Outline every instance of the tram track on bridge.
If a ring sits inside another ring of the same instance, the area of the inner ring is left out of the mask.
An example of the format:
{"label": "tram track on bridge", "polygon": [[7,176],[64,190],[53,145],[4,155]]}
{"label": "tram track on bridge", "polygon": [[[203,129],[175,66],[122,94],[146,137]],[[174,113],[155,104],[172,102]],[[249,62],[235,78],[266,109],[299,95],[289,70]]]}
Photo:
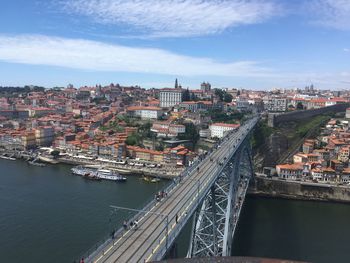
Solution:
{"label": "tram track on bridge", "polygon": [[[206,176],[207,174],[216,173],[220,166],[211,165],[214,163],[208,160],[204,166],[200,168],[200,174],[195,170],[191,172],[192,176],[184,178],[182,184],[187,184],[182,187],[177,186],[171,190],[171,195],[165,198],[176,200],[176,203],[172,202],[164,202],[160,201],[157,205],[154,206],[140,219],[138,229],[130,234],[124,235],[120,238],[105,252],[94,262],[125,262],[139,262],[150,250],[154,243],[153,242],[145,247],[146,241],[145,236],[149,230],[147,227],[153,224],[157,224],[152,228],[157,229],[164,223],[164,217],[161,221],[158,215],[156,217],[154,213],[168,215],[169,224],[168,235],[174,226],[173,222],[176,215],[174,211],[181,212],[181,208],[184,206],[182,202],[183,200],[187,204],[191,199],[191,197],[196,195],[197,190],[196,185],[198,180],[204,180],[208,177],[207,181],[201,189],[205,188],[210,177]],[[243,133],[243,130],[233,135],[232,139],[223,142],[222,148],[213,153],[211,157],[213,161],[221,161],[223,157],[227,157],[230,148],[237,143],[237,138],[240,138]],[[137,246],[141,252],[141,256],[136,253],[125,259],[122,258],[131,246]],[[164,230],[160,232],[154,231],[150,235],[157,233],[156,239],[159,238]],[[117,250],[123,250],[116,255]],[[157,212],[152,212],[153,209],[158,210]],[[133,260],[132,259],[137,256],[137,259]],[[134,230],[128,230],[129,232]]]}

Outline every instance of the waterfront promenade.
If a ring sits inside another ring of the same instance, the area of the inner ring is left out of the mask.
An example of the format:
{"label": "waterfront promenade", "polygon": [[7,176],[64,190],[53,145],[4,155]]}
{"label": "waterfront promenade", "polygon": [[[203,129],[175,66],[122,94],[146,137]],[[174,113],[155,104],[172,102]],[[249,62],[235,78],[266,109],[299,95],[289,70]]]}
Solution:
{"label": "waterfront promenade", "polygon": [[[160,167],[146,167],[150,162],[140,160],[136,162],[138,162],[144,164],[144,166],[134,166],[127,164],[119,164],[108,161],[101,160],[89,158],[82,158],[71,156],[65,155],[67,156],[62,156],[55,160],[56,161],[63,164],[76,165],[90,165],[98,167],[102,167],[108,169],[114,170],[124,175],[140,175],[160,178],[167,179],[172,179],[177,177],[184,171],[185,167],[178,167],[168,164],[164,164]],[[5,154],[8,156],[12,156],[21,159],[27,160],[31,158],[35,158],[36,153],[25,152],[21,151],[22,152],[11,150],[0,150],[0,155]],[[135,162],[132,158],[127,161]]]}

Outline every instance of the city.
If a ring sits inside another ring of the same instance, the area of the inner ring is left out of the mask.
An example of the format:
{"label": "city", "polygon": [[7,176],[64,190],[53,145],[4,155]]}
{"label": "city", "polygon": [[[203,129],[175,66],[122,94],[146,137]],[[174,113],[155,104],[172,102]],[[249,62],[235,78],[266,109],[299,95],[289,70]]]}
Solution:
{"label": "city", "polygon": [[350,4],[345,0],[214,0],[127,0],[47,0],[15,1],[0,3],[5,13],[0,18],[0,198],[0,262],[74,262],[78,263],[123,262],[291,262],[348,262],[347,244],[350,233],[346,221],[350,213],[350,127],[349,30]]}

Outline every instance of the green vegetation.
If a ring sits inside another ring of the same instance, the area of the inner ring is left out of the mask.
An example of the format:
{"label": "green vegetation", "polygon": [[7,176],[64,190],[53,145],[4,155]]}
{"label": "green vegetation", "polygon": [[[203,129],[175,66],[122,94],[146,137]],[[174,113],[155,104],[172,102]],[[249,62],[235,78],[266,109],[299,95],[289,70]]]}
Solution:
{"label": "green vegetation", "polygon": [[140,134],[136,133],[132,133],[132,134],[128,136],[125,142],[127,145],[136,146],[141,146],[142,144],[142,138]]}
{"label": "green vegetation", "polygon": [[231,96],[233,95],[229,94],[225,91],[221,89],[215,89],[215,95],[219,97],[220,98],[220,102],[221,101],[229,103],[232,102],[233,97]]}
{"label": "green vegetation", "polygon": [[116,120],[108,123],[110,124],[107,126],[100,126],[99,129],[104,132],[111,130],[111,131],[118,132],[123,132],[124,130],[124,128],[118,124],[118,120]]}
{"label": "green vegetation", "polygon": [[192,145],[196,145],[196,144],[199,139],[199,133],[195,125],[191,122],[189,123],[184,123],[184,124],[186,128],[186,132],[183,134],[179,134],[178,139],[181,140],[189,140],[194,144]]}
{"label": "green vegetation", "polygon": [[116,121],[119,122],[125,122],[127,126],[131,127],[135,127],[139,126],[135,123],[135,119],[130,117],[125,114],[118,114],[116,117]]}
{"label": "green vegetation", "polygon": [[310,118],[307,122],[303,122],[299,123],[298,124],[295,129],[295,134],[296,134],[301,138],[305,136],[311,129],[313,129],[318,126],[322,123],[326,121],[331,117],[327,115],[321,115],[316,117],[315,117],[310,120]]}
{"label": "green vegetation", "polygon": [[191,96],[188,87],[182,94],[182,101],[190,101],[191,100]]}
{"label": "green vegetation", "polygon": [[226,113],[219,109],[213,109],[215,110],[210,110],[205,113],[210,116],[213,122],[235,123],[237,123],[237,120],[241,120],[244,116],[244,114],[240,112],[237,111],[229,112]]}
{"label": "green vegetation", "polygon": [[303,110],[304,108],[303,104],[300,102],[298,102],[296,108],[298,110]]}
{"label": "green vegetation", "polygon": [[253,132],[252,141],[252,145],[253,149],[259,148],[260,147],[265,143],[265,139],[269,137],[273,132],[273,128],[269,127],[266,122],[259,122]]}

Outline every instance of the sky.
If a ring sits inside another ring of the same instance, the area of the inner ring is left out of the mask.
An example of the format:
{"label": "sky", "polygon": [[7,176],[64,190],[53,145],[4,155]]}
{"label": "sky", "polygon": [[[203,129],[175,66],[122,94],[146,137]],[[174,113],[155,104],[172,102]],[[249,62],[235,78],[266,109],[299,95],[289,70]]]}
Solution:
{"label": "sky", "polygon": [[262,90],[270,90],[276,88],[302,88],[313,83],[316,88],[338,90],[350,88],[350,0],[0,0],[0,86],[38,85],[48,87],[73,85],[77,87],[88,85],[118,83],[122,85],[139,85],[146,88],[172,87],[176,77],[184,88],[198,89],[201,82],[208,81],[216,88],[242,88]]}

